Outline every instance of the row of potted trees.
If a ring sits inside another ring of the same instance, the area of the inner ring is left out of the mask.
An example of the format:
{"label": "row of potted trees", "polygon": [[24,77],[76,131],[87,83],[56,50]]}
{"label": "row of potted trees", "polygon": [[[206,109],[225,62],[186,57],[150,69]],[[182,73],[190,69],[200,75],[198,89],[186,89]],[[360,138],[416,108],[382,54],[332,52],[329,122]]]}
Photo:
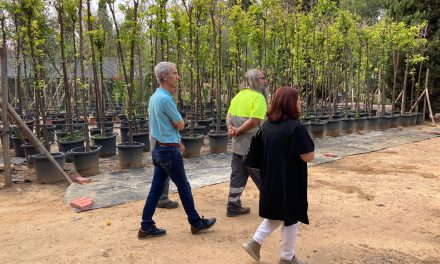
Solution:
{"label": "row of potted trees", "polygon": [[[118,150],[119,163],[121,168],[133,168],[142,166],[142,152],[148,152],[150,149],[150,143],[148,129],[148,120],[145,118],[139,118],[130,122],[123,116],[119,116],[121,126],[119,127],[121,143],[117,144],[117,140],[118,133],[113,132],[115,118],[108,118],[97,122],[97,127],[89,129],[91,144],[87,150],[85,145],[86,141],[84,134],[84,129],[86,126],[84,122],[70,124],[72,128],[68,130],[68,126],[62,116],[57,116],[49,121],[50,125],[40,125],[38,129],[46,129],[48,137],[48,141],[49,150],[51,144],[56,140],[58,147],[58,152],[51,153],[55,160],[62,166],[67,162],[73,162],[75,169],[83,176],[92,176],[99,173],[99,158],[108,158],[116,155]],[[17,129],[12,139],[14,149],[17,156],[26,157],[28,166],[36,169],[37,181],[43,183],[51,183],[63,179],[55,169],[48,165],[49,162],[44,155],[38,153],[31,144],[27,143],[25,139]],[[199,127],[205,130],[195,137],[185,137],[185,131],[182,136],[182,140],[186,148],[184,155],[186,157],[200,156],[200,149],[203,144],[203,134],[207,134],[206,127],[215,129],[214,120],[213,118],[198,122]],[[211,133],[215,136],[210,136],[211,153],[227,152],[227,133],[222,133],[226,136],[221,138],[222,144],[220,144],[216,133]],[[32,130],[34,129],[34,118],[27,118],[28,127]],[[132,139],[132,144],[128,143],[130,136]],[[191,140],[196,138],[202,141]],[[221,128],[225,131],[225,125]]]}
{"label": "row of potted trees", "polygon": [[370,113],[365,113],[357,117],[351,116],[343,117],[340,115],[333,115],[330,119],[327,115],[319,118],[304,118],[302,121],[313,138],[322,138],[324,135],[333,137],[356,132],[363,131],[386,130],[391,128],[395,128],[399,126],[405,127],[422,124],[424,120],[424,113],[408,113],[404,114],[390,113],[380,116],[373,115]]}

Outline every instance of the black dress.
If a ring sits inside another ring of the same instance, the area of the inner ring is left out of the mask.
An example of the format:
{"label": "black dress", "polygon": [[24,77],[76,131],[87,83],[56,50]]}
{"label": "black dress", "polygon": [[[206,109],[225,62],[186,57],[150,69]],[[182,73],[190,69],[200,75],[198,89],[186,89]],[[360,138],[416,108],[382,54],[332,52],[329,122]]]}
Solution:
{"label": "black dress", "polygon": [[314,144],[306,129],[298,120],[290,119],[278,122],[274,122],[266,121],[261,130],[260,138],[262,145],[263,159],[261,169],[261,187],[260,194],[259,213],[261,217],[274,220],[282,220],[286,226],[294,224],[298,221],[307,224],[309,223],[307,212],[308,205],[307,200],[307,163],[300,158],[300,154],[310,153],[314,151]]}

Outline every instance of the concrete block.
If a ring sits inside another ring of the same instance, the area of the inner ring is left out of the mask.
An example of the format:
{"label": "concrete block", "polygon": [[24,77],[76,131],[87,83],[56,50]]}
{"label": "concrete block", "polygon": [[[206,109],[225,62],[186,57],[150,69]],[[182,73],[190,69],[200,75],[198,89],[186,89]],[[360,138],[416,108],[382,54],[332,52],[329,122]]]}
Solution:
{"label": "concrete block", "polygon": [[91,179],[89,178],[82,177],[79,173],[75,172],[69,175],[72,180],[72,181],[76,182],[80,184],[84,184],[92,182],[91,181]]}
{"label": "concrete block", "polygon": [[88,198],[79,198],[71,201],[70,204],[72,207],[81,211],[89,210],[92,208],[93,204],[93,200],[94,199],[86,197]]}

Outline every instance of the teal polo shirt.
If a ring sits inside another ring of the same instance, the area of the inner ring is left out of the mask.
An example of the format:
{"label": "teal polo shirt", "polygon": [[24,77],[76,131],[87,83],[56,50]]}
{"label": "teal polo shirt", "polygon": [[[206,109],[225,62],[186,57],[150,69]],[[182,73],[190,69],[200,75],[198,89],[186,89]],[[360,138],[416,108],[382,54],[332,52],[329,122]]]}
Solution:
{"label": "teal polo shirt", "polygon": [[180,135],[177,129],[172,126],[171,122],[176,123],[182,120],[182,117],[178,111],[176,105],[172,96],[165,88],[158,87],[155,92],[150,98],[149,105],[149,111],[150,133],[152,137],[160,142],[165,143],[180,143]]}

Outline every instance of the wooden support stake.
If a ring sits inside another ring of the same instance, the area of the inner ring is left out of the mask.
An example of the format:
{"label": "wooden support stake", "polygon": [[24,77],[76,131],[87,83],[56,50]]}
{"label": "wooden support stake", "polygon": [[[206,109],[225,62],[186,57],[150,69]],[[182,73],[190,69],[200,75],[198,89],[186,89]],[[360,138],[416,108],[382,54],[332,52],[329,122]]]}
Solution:
{"label": "wooden support stake", "polygon": [[435,125],[435,121],[433,115],[431,106],[430,101],[428,88],[429,72],[429,67],[426,72],[425,89],[425,94],[428,105],[429,114],[432,122],[432,125]]}
{"label": "wooden support stake", "polygon": [[[45,155],[49,160],[59,171],[69,183],[70,184],[74,183],[63,169],[55,160],[49,152],[38,139],[31,131],[25,123],[18,115],[15,111],[10,104],[6,104],[9,113],[18,127],[23,131],[26,137],[34,147],[35,148],[41,153],[45,154]],[[4,108],[2,107],[5,105],[2,101],[0,101],[0,107]]]}
{"label": "wooden support stake", "polygon": [[412,107],[411,106],[410,112],[412,112],[412,111],[419,102],[421,98],[422,98],[426,91],[427,90],[423,90],[423,91],[416,101]]}
{"label": "wooden support stake", "polygon": [[[12,187],[11,164],[11,160],[9,150],[9,139],[10,141],[9,134],[10,129],[9,122],[7,112],[7,107],[2,107],[2,124],[3,132],[1,137],[3,152],[4,167],[5,183],[5,187]],[[7,74],[7,49],[3,46],[0,50],[1,73],[1,77],[2,101],[8,102],[8,97]]]}
{"label": "wooden support stake", "polygon": [[399,94],[398,96],[394,102],[395,105],[399,100],[400,98],[403,94],[403,89]]}

